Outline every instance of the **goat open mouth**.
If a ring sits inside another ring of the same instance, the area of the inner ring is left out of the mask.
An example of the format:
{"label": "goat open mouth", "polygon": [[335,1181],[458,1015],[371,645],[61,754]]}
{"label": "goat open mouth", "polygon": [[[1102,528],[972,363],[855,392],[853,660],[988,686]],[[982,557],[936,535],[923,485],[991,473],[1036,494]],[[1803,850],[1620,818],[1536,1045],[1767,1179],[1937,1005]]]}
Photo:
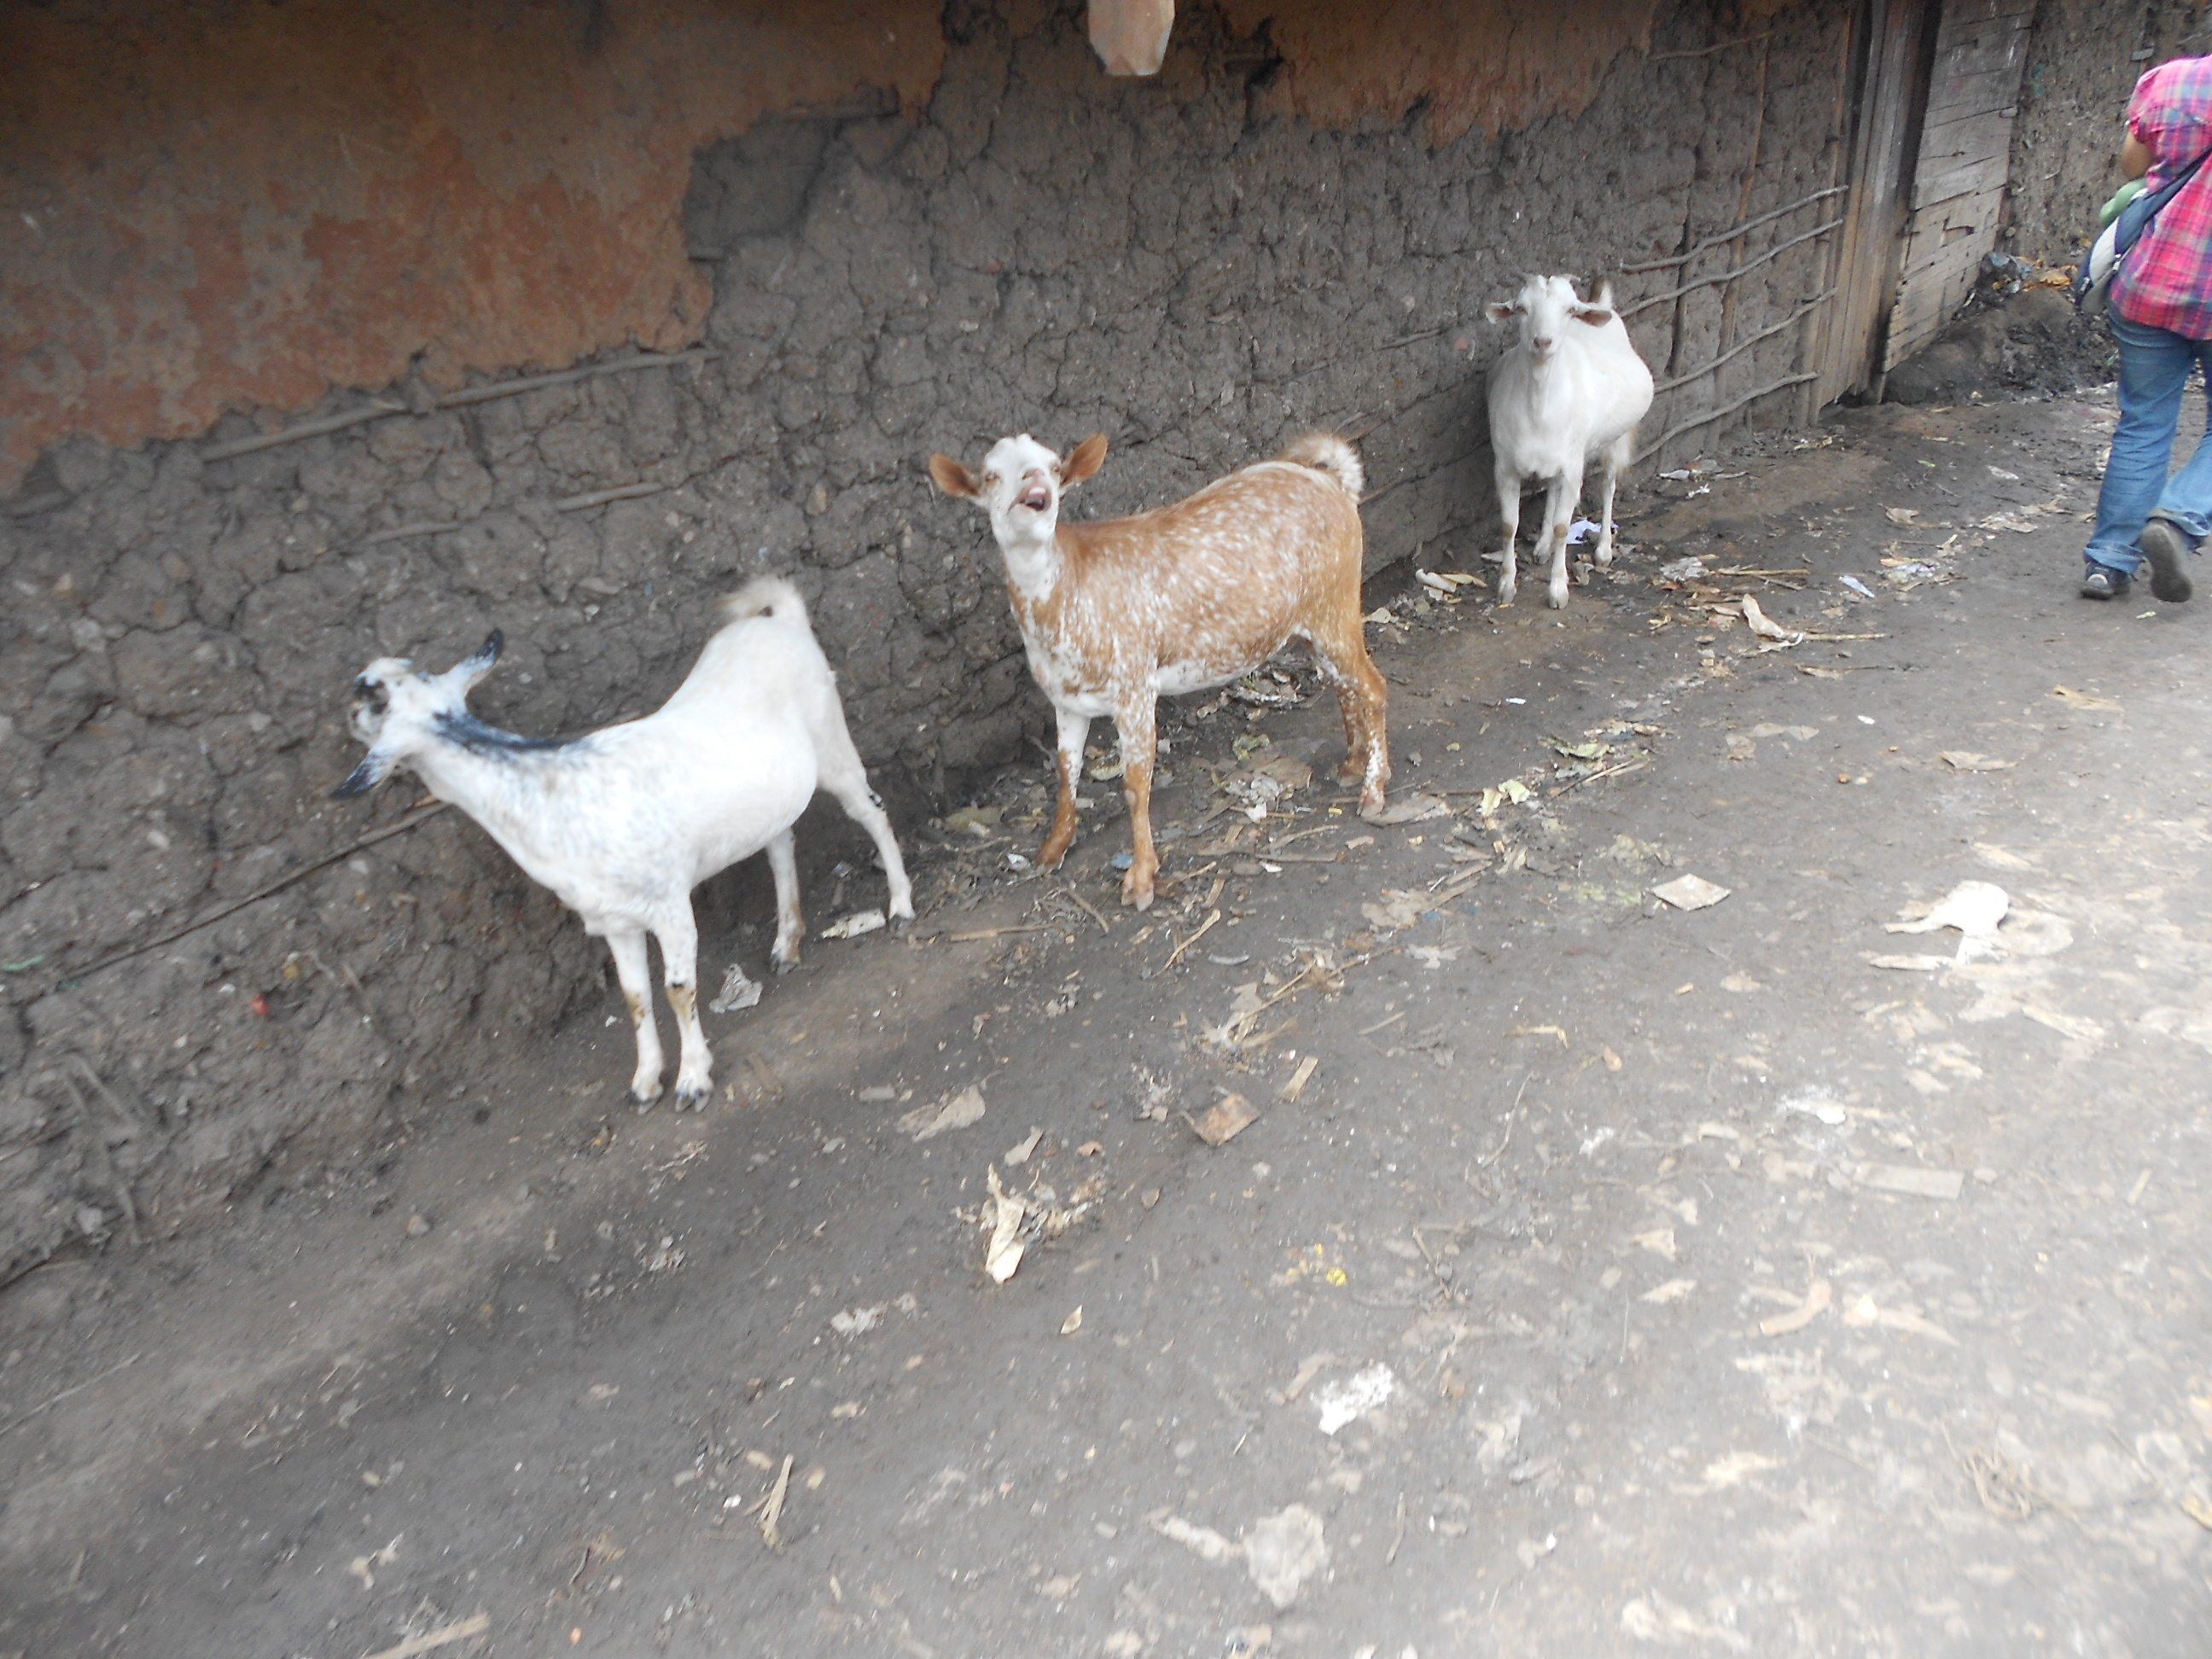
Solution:
{"label": "goat open mouth", "polygon": [[1022,492],[1017,499],[1018,504],[1032,511],[1042,513],[1051,506],[1051,493],[1045,484],[1040,483],[1031,485]]}

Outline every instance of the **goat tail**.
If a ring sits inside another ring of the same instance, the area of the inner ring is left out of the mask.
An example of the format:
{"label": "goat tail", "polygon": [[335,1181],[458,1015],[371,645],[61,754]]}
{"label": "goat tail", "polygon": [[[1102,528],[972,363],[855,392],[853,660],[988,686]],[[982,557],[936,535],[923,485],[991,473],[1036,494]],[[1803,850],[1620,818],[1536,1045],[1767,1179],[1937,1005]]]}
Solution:
{"label": "goat tail", "polygon": [[805,602],[793,585],[785,577],[763,574],[718,602],[714,611],[723,627],[757,617],[767,617],[806,629],[810,626]]}
{"label": "goat tail", "polygon": [[1364,492],[1364,471],[1357,452],[1351,442],[1330,433],[1306,434],[1291,441],[1277,459],[1320,471],[1332,479],[1345,493],[1357,501]]}

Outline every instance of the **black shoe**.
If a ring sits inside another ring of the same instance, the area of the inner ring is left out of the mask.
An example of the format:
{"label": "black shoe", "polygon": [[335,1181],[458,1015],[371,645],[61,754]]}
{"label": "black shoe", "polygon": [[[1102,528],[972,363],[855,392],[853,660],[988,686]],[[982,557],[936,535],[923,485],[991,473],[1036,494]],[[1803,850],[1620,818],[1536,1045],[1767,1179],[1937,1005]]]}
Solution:
{"label": "black shoe", "polygon": [[2129,590],[2130,576],[2113,568],[2092,562],[2087,563],[2079,591],[2081,597],[2091,599],[2106,600],[2124,597]]}
{"label": "black shoe", "polygon": [[2191,538],[2175,525],[2166,520],[2154,518],[2146,524],[2139,544],[2151,568],[2150,592],[2154,599],[2169,603],[2185,603],[2192,596],[2193,586],[2188,567],[2197,550]]}

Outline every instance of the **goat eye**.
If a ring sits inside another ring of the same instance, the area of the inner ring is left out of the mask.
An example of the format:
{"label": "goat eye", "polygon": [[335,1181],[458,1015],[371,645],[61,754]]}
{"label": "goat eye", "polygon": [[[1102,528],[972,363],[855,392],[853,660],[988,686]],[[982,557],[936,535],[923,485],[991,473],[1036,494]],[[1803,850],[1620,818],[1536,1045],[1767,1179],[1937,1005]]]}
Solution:
{"label": "goat eye", "polygon": [[982,482],[986,489],[994,487],[1000,483],[1000,476],[994,472],[988,472],[983,476]]}

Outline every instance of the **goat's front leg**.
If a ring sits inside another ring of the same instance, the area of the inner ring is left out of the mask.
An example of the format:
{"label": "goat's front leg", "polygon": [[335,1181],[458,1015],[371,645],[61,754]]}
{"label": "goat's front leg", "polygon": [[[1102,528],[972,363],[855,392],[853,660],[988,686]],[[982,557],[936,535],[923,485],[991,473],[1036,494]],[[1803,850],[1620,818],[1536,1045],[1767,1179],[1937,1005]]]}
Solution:
{"label": "goat's front leg", "polygon": [[1594,561],[1601,568],[1610,565],[1613,554],[1613,507],[1620,474],[1632,462],[1634,434],[1632,428],[1602,450],[1601,491],[1599,516],[1600,532]]}
{"label": "goat's front leg", "polygon": [[1583,475],[1580,467],[1571,467],[1551,485],[1547,494],[1543,544],[1548,544],[1552,553],[1547,604],[1553,609],[1565,609],[1568,597],[1568,538],[1571,532],[1573,512],[1579,501]]}
{"label": "goat's front leg", "polygon": [[795,864],[794,842],[788,826],[770,838],[766,848],[774,880],[777,909],[777,929],[772,948],[771,963],[778,974],[789,973],[799,964],[804,926]]}
{"label": "goat's front leg", "polygon": [[1042,870],[1058,867],[1073,840],[1076,830],[1075,793],[1081,775],[1091,717],[1056,707],[1058,746],[1056,759],[1058,793],[1055,816],[1049,833],[1037,856],[1037,865]]}
{"label": "goat's front leg", "polygon": [[1124,796],[1129,815],[1132,837],[1131,865],[1122,884],[1121,900],[1142,912],[1153,902],[1158,859],[1149,816],[1150,797],[1156,758],[1156,697],[1149,693],[1117,713],[1116,723],[1123,774]]}
{"label": "goat's front leg", "polygon": [[[677,1110],[701,1109],[711,1089],[712,1055],[698,1016],[696,993],[697,935],[694,915],[688,899],[679,907],[672,908],[653,928],[661,947],[666,995],[676,1021],[679,1042],[679,1066],[676,1081],[675,1104]],[[656,1079],[660,1060],[656,1052]]]}
{"label": "goat's front leg", "polygon": [[1494,474],[1503,529],[1503,550],[1497,591],[1498,605],[1508,605],[1513,602],[1516,590],[1516,546],[1521,507],[1522,476],[1501,461],[1497,465]]}
{"label": "goat's front leg", "polygon": [[660,1092],[664,1059],[652,1007],[646,935],[642,929],[609,930],[606,936],[623,994],[634,1023],[637,1050],[636,1068],[630,1084],[630,1096],[641,1109],[649,1108]]}

